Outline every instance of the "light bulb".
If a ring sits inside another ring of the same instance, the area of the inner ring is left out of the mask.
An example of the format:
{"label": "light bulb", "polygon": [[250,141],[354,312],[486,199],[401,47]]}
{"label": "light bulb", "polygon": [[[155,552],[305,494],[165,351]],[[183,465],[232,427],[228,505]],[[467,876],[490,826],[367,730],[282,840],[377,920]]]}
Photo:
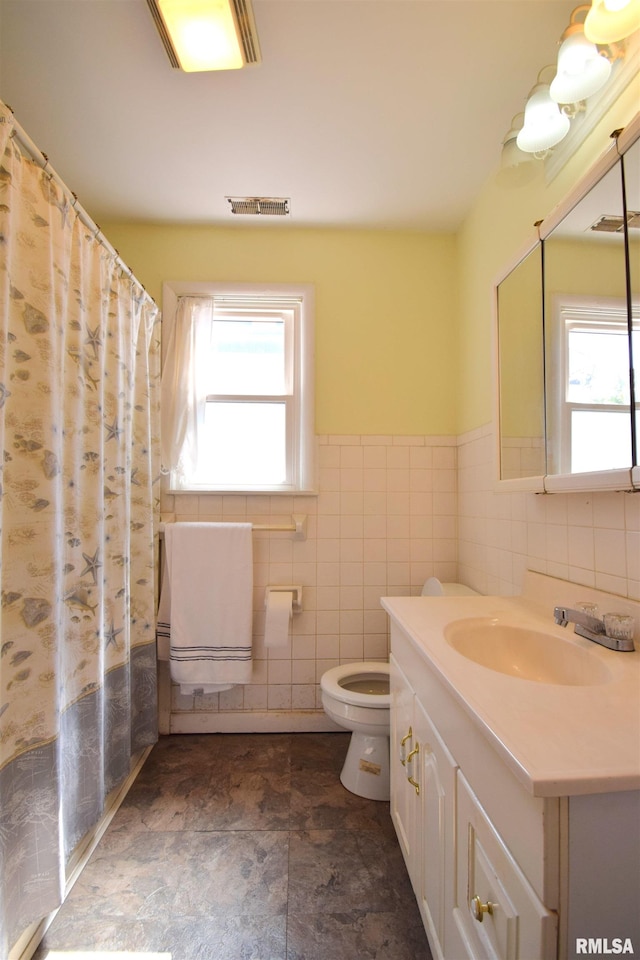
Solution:
{"label": "light bulb", "polygon": [[541,153],[549,149],[561,141],[569,131],[570,121],[568,117],[560,111],[557,103],[551,99],[548,84],[537,84],[532,90],[526,105],[523,129],[518,133],[516,142],[519,148],[527,153]]}
{"label": "light bulb", "polygon": [[572,33],[563,42],[559,51],[557,73],[550,87],[550,96],[556,103],[571,104],[586,99],[594,94],[606,84],[611,72],[611,65],[604,55],[599,53],[596,46],[588,41],[581,31]]}
{"label": "light bulb", "polygon": [[640,28],[640,0],[592,0],[592,5],[585,19],[584,28],[585,35],[590,42],[601,44],[608,44],[620,41],[629,36]]}

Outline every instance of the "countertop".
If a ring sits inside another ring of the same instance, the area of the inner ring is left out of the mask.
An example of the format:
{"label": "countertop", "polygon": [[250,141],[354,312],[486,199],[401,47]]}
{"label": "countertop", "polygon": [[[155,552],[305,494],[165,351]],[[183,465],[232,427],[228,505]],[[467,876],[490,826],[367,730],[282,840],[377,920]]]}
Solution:
{"label": "countertop", "polygon": [[[640,607],[640,603],[537,574],[526,574],[524,596],[513,598],[481,596],[443,597],[383,597],[380,603],[407,635],[425,663],[453,695],[522,784],[535,796],[552,797],[640,789]],[[474,617],[494,618],[556,636],[560,643],[575,643],[605,664],[610,675],[606,682],[587,686],[543,683],[502,674],[472,661],[455,650],[444,638],[444,629],[451,621]],[[636,617],[635,652],[615,652],[574,634],[572,623],[565,628],[554,625],[553,605],[574,606],[578,599],[598,602],[601,613],[611,611],[629,613]]]}

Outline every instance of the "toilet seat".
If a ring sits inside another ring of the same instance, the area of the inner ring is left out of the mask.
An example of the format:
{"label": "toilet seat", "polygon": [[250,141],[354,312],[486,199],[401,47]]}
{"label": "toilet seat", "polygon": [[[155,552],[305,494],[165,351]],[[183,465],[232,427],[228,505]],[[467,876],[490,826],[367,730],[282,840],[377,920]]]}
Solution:
{"label": "toilet seat", "polygon": [[388,680],[390,673],[389,663],[375,661],[364,661],[355,663],[344,664],[333,668],[325,672],[321,678],[321,689],[328,695],[341,702],[357,707],[365,707],[369,709],[390,709],[391,693],[365,692],[344,686],[352,680],[357,683],[369,679],[375,681]]}

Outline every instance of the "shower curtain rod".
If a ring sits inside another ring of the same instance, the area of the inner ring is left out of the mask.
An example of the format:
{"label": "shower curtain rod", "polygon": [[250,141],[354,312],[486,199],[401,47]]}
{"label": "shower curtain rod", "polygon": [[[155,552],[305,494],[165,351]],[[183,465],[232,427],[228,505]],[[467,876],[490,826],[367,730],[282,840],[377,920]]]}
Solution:
{"label": "shower curtain rod", "polygon": [[121,257],[118,252],[109,242],[102,232],[99,226],[89,215],[76,196],[68,187],[52,166],[47,155],[39,149],[16,119],[14,112],[9,105],[5,104],[6,108],[12,113],[14,126],[10,136],[16,141],[23,154],[40,166],[55,182],[62,190],[82,222],[93,234],[95,239],[102,244],[121,269],[154,305],[154,300]]}

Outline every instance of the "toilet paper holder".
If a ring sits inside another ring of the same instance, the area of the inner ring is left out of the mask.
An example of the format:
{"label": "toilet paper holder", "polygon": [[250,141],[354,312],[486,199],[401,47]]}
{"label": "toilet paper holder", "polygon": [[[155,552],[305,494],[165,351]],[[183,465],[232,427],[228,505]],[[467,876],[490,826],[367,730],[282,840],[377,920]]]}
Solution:
{"label": "toilet paper holder", "polygon": [[293,612],[302,612],[302,585],[270,585],[265,588],[265,597],[264,601],[266,609],[269,593],[273,592],[277,593],[284,592],[288,592],[292,593],[292,608]]}

